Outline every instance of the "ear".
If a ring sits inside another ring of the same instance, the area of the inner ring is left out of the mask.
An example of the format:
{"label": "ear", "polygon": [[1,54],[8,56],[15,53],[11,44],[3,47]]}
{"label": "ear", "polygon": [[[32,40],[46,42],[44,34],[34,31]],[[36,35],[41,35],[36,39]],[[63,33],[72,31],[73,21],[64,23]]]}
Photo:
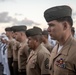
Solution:
{"label": "ear", "polygon": [[34,42],[35,43],[38,41],[35,39]]}
{"label": "ear", "polygon": [[63,23],[63,28],[65,31],[68,27],[68,24],[65,20]]}

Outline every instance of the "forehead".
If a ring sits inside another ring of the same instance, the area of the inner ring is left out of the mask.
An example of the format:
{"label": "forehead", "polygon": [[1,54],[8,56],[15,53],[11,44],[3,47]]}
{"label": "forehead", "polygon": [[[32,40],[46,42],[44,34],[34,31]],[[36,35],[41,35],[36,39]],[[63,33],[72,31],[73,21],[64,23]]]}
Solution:
{"label": "forehead", "polygon": [[46,36],[48,35],[42,35],[42,37]]}
{"label": "forehead", "polygon": [[54,21],[50,21],[49,20],[48,25],[58,23],[58,21],[56,20],[52,20]]}
{"label": "forehead", "polygon": [[16,32],[13,34],[20,34],[20,32]]}
{"label": "forehead", "polygon": [[32,39],[32,37],[28,37],[28,39]]}
{"label": "forehead", "polygon": [[29,39],[27,40],[36,40],[31,36],[27,38]]}
{"label": "forehead", "polygon": [[13,31],[6,31],[6,33],[11,33]]}

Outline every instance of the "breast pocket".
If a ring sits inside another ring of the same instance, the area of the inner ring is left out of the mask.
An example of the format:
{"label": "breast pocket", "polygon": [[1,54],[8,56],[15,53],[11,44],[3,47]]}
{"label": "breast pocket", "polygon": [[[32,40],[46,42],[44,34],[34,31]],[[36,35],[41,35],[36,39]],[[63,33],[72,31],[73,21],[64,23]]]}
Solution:
{"label": "breast pocket", "polygon": [[71,62],[69,57],[69,59],[66,59],[62,57],[58,58],[57,58],[55,62],[55,66],[56,70],[58,73],[62,73],[62,75],[74,75],[75,71],[74,73],[74,68],[72,67],[74,67],[72,63],[72,60]]}
{"label": "breast pocket", "polygon": [[35,57],[31,62],[30,68],[36,68],[36,65],[37,61]]}

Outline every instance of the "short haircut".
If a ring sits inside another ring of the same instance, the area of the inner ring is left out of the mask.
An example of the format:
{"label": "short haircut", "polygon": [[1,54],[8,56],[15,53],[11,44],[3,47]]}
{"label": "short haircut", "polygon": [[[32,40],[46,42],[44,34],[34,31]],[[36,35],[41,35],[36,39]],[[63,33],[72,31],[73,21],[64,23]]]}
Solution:
{"label": "short haircut", "polygon": [[32,38],[36,40],[40,43],[42,43],[42,35],[34,35],[36,36],[31,36]]}
{"label": "short haircut", "polygon": [[65,17],[64,17],[56,19],[59,23],[60,22],[67,21],[72,28],[73,24],[73,21],[71,17],[69,16]]}

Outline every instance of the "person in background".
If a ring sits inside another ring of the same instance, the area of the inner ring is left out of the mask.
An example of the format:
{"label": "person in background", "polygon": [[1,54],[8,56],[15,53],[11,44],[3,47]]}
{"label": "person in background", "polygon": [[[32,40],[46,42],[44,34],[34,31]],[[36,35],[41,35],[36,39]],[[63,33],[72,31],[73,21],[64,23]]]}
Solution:
{"label": "person in background", "polygon": [[51,53],[50,62],[49,67],[50,65],[50,74],[53,75],[76,75],[76,39],[72,36],[71,29],[73,25],[72,14],[72,8],[70,6],[66,5],[61,5],[59,6],[55,6],[50,8],[46,10],[45,10],[44,14],[45,20],[46,20],[48,25],[49,33],[52,39],[57,40],[58,42],[54,48],[53,49]]}
{"label": "person in background", "polygon": [[28,28],[25,26],[15,26],[14,31],[16,41],[18,41],[20,43],[18,53],[18,69],[19,75],[26,75],[26,63],[28,56],[28,50],[29,48],[27,42],[26,29]]}
{"label": "person in background", "polygon": [[0,36],[0,75],[3,75],[4,73],[3,74],[4,70],[3,59],[2,54],[2,50],[3,46],[2,39],[3,35],[2,37],[3,34],[3,32]]}
{"label": "person in background", "polygon": [[75,28],[73,27],[71,28],[72,36],[75,37]]}
{"label": "person in background", "polygon": [[27,74],[28,75],[50,75],[49,70],[49,63],[50,53],[42,44],[42,32],[41,28],[33,27],[32,29],[28,29],[26,33],[26,35],[28,31],[29,32],[28,41],[28,46],[31,47],[29,48],[33,50],[31,51],[29,56],[27,60],[26,70]]}
{"label": "person in background", "polygon": [[52,44],[48,41],[48,32],[49,31],[46,30],[42,31],[42,40],[43,44],[49,51],[50,52],[51,52],[53,48]]}
{"label": "person in background", "polygon": [[13,42],[14,40],[12,36],[12,32],[11,27],[6,27],[5,29],[6,35],[8,38],[9,40],[8,45],[7,49],[8,47],[7,51],[8,63],[10,71],[10,75],[13,75],[13,69],[12,65],[13,61]]}
{"label": "person in background", "polygon": [[13,53],[13,64],[12,62],[13,70],[13,75],[18,75],[18,52],[20,43],[17,41],[16,42],[14,30],[15,26],[12,26],[11,28],[12,32],[12,36],[14,40],[13,41],[13,47],[12,45]]}
{"label": "person in background", "polygon": [[9,40],[7,36],[5,34],[5,36],[1,38],[1,41],[3,45],[1,49],[2,59],[3,67],[4,67],[3,71],[3,75],[10,75],[9,66],[8,65],[7,52],[7,48],[8,42]]}

